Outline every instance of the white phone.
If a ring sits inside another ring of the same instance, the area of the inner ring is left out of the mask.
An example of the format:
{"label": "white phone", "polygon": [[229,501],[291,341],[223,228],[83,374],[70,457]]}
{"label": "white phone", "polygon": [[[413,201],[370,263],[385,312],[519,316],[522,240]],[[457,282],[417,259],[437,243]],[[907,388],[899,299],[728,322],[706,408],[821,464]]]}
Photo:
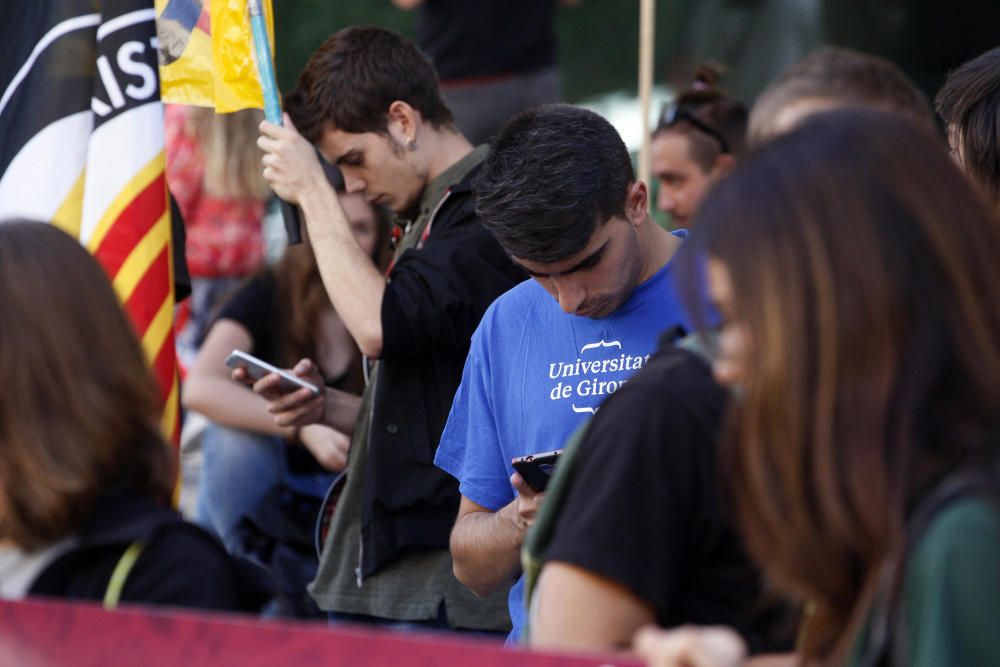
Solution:
{"label": "white phone", "polygon": [[278,368],[254,356],[240,350],[234,350],[227,358],[225,363],[228,367],[233,368],[241,367],[245,369],[249,376],[256,381],[271,373],[276,373],[282,377],[281,386],[289,391],[301,388],[306,388],[316,395],[320,395],[320,389],[313,384],[298,377],[287,371]]}

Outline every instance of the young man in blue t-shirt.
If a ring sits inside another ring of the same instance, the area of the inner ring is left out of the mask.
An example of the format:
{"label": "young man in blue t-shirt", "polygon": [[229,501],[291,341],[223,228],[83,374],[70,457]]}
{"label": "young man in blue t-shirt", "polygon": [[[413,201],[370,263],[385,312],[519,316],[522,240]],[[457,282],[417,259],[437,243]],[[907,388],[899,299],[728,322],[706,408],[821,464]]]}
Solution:
{"label": "young man in blue t-shirt", "polygon": [[487,311],[474,336],[463,374],[434,463],[459,479],[462,500],[450,543],[457,579],[481,596],[516,582],[508,597],[515,640],[523,625],[520,546],[544,494],[534,492],[512,468],[511,458],[557,449],[577,427],[598,410],[602,400],[628,380],[654,352],[660,332],[685,321],[670,262],[682,240],[657,226],[649,216],[647,185],[636,181],[627,149],[614,128],[603,118],[582,108],[558,105],[531,109],[512,120],[499,135],[474,184],[478,214],[510,256],[534,278],[503,294]]}

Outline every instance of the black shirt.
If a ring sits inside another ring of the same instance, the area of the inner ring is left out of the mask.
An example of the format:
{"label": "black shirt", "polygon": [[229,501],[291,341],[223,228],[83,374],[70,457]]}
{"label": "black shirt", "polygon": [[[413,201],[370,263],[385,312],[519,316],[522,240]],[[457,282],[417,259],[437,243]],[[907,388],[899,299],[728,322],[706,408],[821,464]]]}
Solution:
{"label": "black shirt", "polygon": [[556,64],[556,42],[554,28],[555,0],[429,0],[421,7],[418,28],[418,44],[431,57],[441,81],[532,72]]}
{"label": "black shirt", "polygon": [[[439,197],[428,191],[424,197],[437,206],[424,246],[402,251],[391,269],[381,305],[382,351],[372,408],[362,516],[363,554],[362,571],[366,576],[407,549],[446,549],[460,501],[457,481],[432,463],[456,390],[460,384],[471,337],[486,309],[497,297],[527,277],[476,217],[471,182],[486,149],[481,146],[435,180],[449,181],[446,193]],[[469,169],[452,183],[450,170]]]}
{"label": "black shirt", "polygon": [[[284,326],[282,317],[287,317],[279,307],[278,284],[273,269],[268,268],[250,277],[228,296],[219,310],[216,320],[227,319],[235,321],[247,330],[253,342],[251,353],[263,360],[278,366],[290,365],[298,359],[281,359],[279,347],[280,326]],[[356,353],[357,358],[338,376],[324,375],[325,386],[353,393],[361,391],[361,377],[360,354]],[[309,355],[315,362],[317,351]]]}
{"label": "black shirt", "polygon": [[575,477],[545,556],[546,561],[560,561],[572,564],[617,582],[654,608],[658,625],[670,627],[686,623],[730,625],[754,640],[754,620],[749,613],[759,596],[758,576],[731,528],[723,509],[716,477],[716,438],[726,402],[726,393],[713,379],[708,365],[694,354],[667,344],[624,386],[607,399],[591,423],[577,453]]}
{"label": "black shirt", "polygon": [[248,331],[253,341],[252,353],[259,358],[274,364],[280,365],[278,358],[278,334],[275,304],[276,300],[277,284],[273,274],[269,271],[264,271],[252,277],[227,298],[221,307],[216,319],[229,319],[238,323]]}
{"label": "black shirt", "polygon": [[185,607],[225,611],[258,612],[270,596],[270,585],[263,570],[249,563],[230,556],[216,538],[198,526],[184,521],[177,513],[139,494],[120,493],[100,498],[73,547],[46,567],[31,585],[28,595],[84,600],[101,600],[105,595],[113,572],[126,549],[135,542],[143,542],[144,548],[128,573],[121,594],[121,602]]}

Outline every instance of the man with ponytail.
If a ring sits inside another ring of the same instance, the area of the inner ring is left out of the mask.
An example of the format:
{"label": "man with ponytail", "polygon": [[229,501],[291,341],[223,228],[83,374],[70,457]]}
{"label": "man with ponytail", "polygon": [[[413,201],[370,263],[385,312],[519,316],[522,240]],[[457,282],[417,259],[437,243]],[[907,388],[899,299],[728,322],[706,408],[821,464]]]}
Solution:
{"label": "man with ponytail", "polygon": [[669,213],[675,226],[687,228],[712,184],[729,172],[744,151],[748,111],[741,102],[730,97],[716,87],[720,74],[718,69],[706,65],[698,68],[692,87],[678,95],[674,101],[665,105],[653,135],[651,150],[652,173],[658,182],[657,208]]}

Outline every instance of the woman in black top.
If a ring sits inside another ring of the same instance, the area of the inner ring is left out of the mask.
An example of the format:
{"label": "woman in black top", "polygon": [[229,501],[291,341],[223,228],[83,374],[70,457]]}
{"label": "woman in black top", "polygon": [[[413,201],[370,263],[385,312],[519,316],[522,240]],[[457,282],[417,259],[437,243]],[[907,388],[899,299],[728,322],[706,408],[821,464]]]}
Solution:
{"label": "woman in black top", "polygon": [[160,401],[155,381],[147,368],[142,347],[103,270],[75,239],[49,224],[17,222],[0,225],[0,308],[6,324],[0,344],[0,452],[0,597],[13,598],[36,595],[103,600],[108,607],[127,602],[248,611],[258,609],[266,596],[250,570],[232,560],[214,538],[196,526],[186,523],[169,507],[175,471],[172,453],[160,433]]}
{"label": "woman in black top", "polygon": [[[292,367],[301,358],[316,359],[327,385],[357,395],[363,388],[360,352],[326,295],[313,251],[307,240],[302,245],[289,247],[278,262],[249,279],[224,303],[202,346],[186,380],[183,395],[184,406],[207,417],[211,422],[202,435],[204,462],[199,483],[198,520],[215,531],[233,553],[245,553],[248,538],[240,520],[250,515],[258,515],[263,505],[274,505],[276,490],[289,488],[308,497],[320,499],[336,475],[346,464],[351,435],[320,424],[299,428],[278,426],[267,411],[265,401],[231,379],[224,359],[235,349],[243,350],[279,367]],[[385,250],[386,220],[360,196],[341,194],[341,200],[360,246],[374,257]],[[311,528],[312,517],[306,509],[299,522],[303,529]]]}

